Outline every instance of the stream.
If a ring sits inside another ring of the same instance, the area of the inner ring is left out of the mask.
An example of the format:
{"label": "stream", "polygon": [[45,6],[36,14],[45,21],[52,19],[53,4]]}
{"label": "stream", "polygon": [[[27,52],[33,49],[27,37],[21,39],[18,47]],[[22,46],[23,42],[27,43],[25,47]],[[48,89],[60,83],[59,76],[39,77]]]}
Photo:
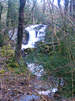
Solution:
{"label": "stream", "polygon": [[[49,82],[45,81],[43,82],[41,79],[41,78],[45,73],[43,66],[35,63],[30,62],[32,63],[27,63],[27,64],[29,71],[37,77],[38,80],[39,78],[40,82],[38,83],[34,82],[34,86],[36,90],[37,88],[37,92],[39,95],[43,95],[50,96],[51,95],[52,97],[57,90],[58,92],[57,86],[58,88],[58,80],[57,80],[53,77],[49,77]],[[23,37],[22,50],[24,50],[28,48],[35,48],[36,46],[36,42],[42,41],[43,43],[44,41],[46,32],[45,34],[45,31],[47,27],[47,25],[39,24],[37,25],[31,25],[28,27],[24,29],[24,33],[26,30],[27,34],[26,38],[25,40],[25,36]],[[31,101],[34,97],[35,101],[37,100],[35,99],[39,99],[39,96],[34,95],[30,96],[32,95],[26,95],[24,96],[23,96],[19,99],[22,99],[19,101]],[[11,40],[16,40],[17,36],[17,29],[15,29],[15,32],[13,36]],[[9,37],[11,37],[12,36],[12,32],[10,29],[9,33]],[[16,99],[15,101],[17,101]]]}

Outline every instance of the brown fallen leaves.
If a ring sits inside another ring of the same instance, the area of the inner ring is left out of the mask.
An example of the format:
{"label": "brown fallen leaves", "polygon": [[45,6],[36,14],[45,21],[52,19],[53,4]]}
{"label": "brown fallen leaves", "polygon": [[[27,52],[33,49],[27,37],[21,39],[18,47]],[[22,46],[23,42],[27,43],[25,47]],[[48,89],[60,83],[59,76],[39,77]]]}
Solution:
{"label": "brown fallen leaves", "polygon": [[[32,95],[33,94],[40,97],[40,101],[57,101],[59,100],[56,100],[52,97],[50,97],[42,95],[38,95],[37,91],[36,93],[36,87],[35,89],[34,84],[35,81],[38,82],[40,81],[36,80],[36,77],[31,77],[30,80],[26,78],[28,77],[24,75],[11,75],[7,74],[9,75],[0,75],[0,101],[15,101],[15,99],[19,99],[20,97],[24,95]],[[69,100],[67,99],[61,99],[60,101],[75,101],[75,98]],[[36,101],[34,98],[32,101]],[[33,83],[31,83],[32,81]],[[21,100],[17,100],[19,101]],[[38,99],[37,101],[39,101]]]}

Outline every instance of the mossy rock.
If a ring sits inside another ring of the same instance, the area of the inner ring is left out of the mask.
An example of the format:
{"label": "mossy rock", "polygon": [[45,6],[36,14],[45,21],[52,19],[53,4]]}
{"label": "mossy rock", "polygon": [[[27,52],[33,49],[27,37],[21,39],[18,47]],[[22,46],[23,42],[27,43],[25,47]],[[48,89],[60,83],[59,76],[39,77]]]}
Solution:
{"label": "mossy rock", "polygon": [[14,50],[12,49],[10,44],[6,45],[4,45],[1,49],[1,55],[4,57],[10,57],[14,55]]}
{"label": "mossy rock", "polygon": [[4,74],[5,72],[5,70],[3,68],[1,71],[0,69],[0,74]]}

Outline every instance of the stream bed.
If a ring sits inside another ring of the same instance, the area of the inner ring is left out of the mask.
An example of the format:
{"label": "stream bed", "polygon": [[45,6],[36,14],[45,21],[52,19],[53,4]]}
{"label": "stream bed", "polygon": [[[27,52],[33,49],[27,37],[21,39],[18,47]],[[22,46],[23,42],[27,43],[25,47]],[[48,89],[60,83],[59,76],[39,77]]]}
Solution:
{"label": "stream bed", "polygon": [[[43,66],[35,63],[27,63],[28,70],[34,75],[35,75],[37,80],[31,81],[31,83],[36,91],[38,93],[36,94],[48,96],[53,96],[55,93],[56,92],[58,91],[58,86],[59,80],[53,77],[54,76],[49,77],[48,81],[41,80],[41,77],[46,74],[44,69]],[[35,48],[36,42],[42,41],[43,43],[44,41],[46,32],[45,34],[45,31],[47,27],[47,25],[44,25],[41,24],[37,25],[32,25],[24,29],[26,30],[23,30],[28,32],[28,35],[27,42],[24,41],[26,41],[24,37],[23,39],[22,50],[24,50],[28,48]],[[32,101],[34,98],[34,101],[40,101],[39,98],[40,100],[39,96],[37,96],[33,94],[31,95],[24,95],[19,98],[20,100],[18,101]],[[14,34],[11,40],[16,40],[17,33],[17,29],[16,29]],[[12,31],[10,31],[9,34],[10,38],[12,35]],[[63,80],[64,79],[60,80],[63,81]],[[23,44],[26,43],[28,44]],[[19,100],[14,100],[17,101]]]}

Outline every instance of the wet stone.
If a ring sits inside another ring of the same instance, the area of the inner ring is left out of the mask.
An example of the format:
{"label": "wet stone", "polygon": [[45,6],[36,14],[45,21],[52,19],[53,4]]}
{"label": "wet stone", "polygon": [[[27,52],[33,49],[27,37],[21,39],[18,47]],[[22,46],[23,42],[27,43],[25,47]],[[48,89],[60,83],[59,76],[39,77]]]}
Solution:
{"label": "wet stone", "polygon": [[35,95],[24,95],[19,98],[13,101],[40,101],[40,97]]}

